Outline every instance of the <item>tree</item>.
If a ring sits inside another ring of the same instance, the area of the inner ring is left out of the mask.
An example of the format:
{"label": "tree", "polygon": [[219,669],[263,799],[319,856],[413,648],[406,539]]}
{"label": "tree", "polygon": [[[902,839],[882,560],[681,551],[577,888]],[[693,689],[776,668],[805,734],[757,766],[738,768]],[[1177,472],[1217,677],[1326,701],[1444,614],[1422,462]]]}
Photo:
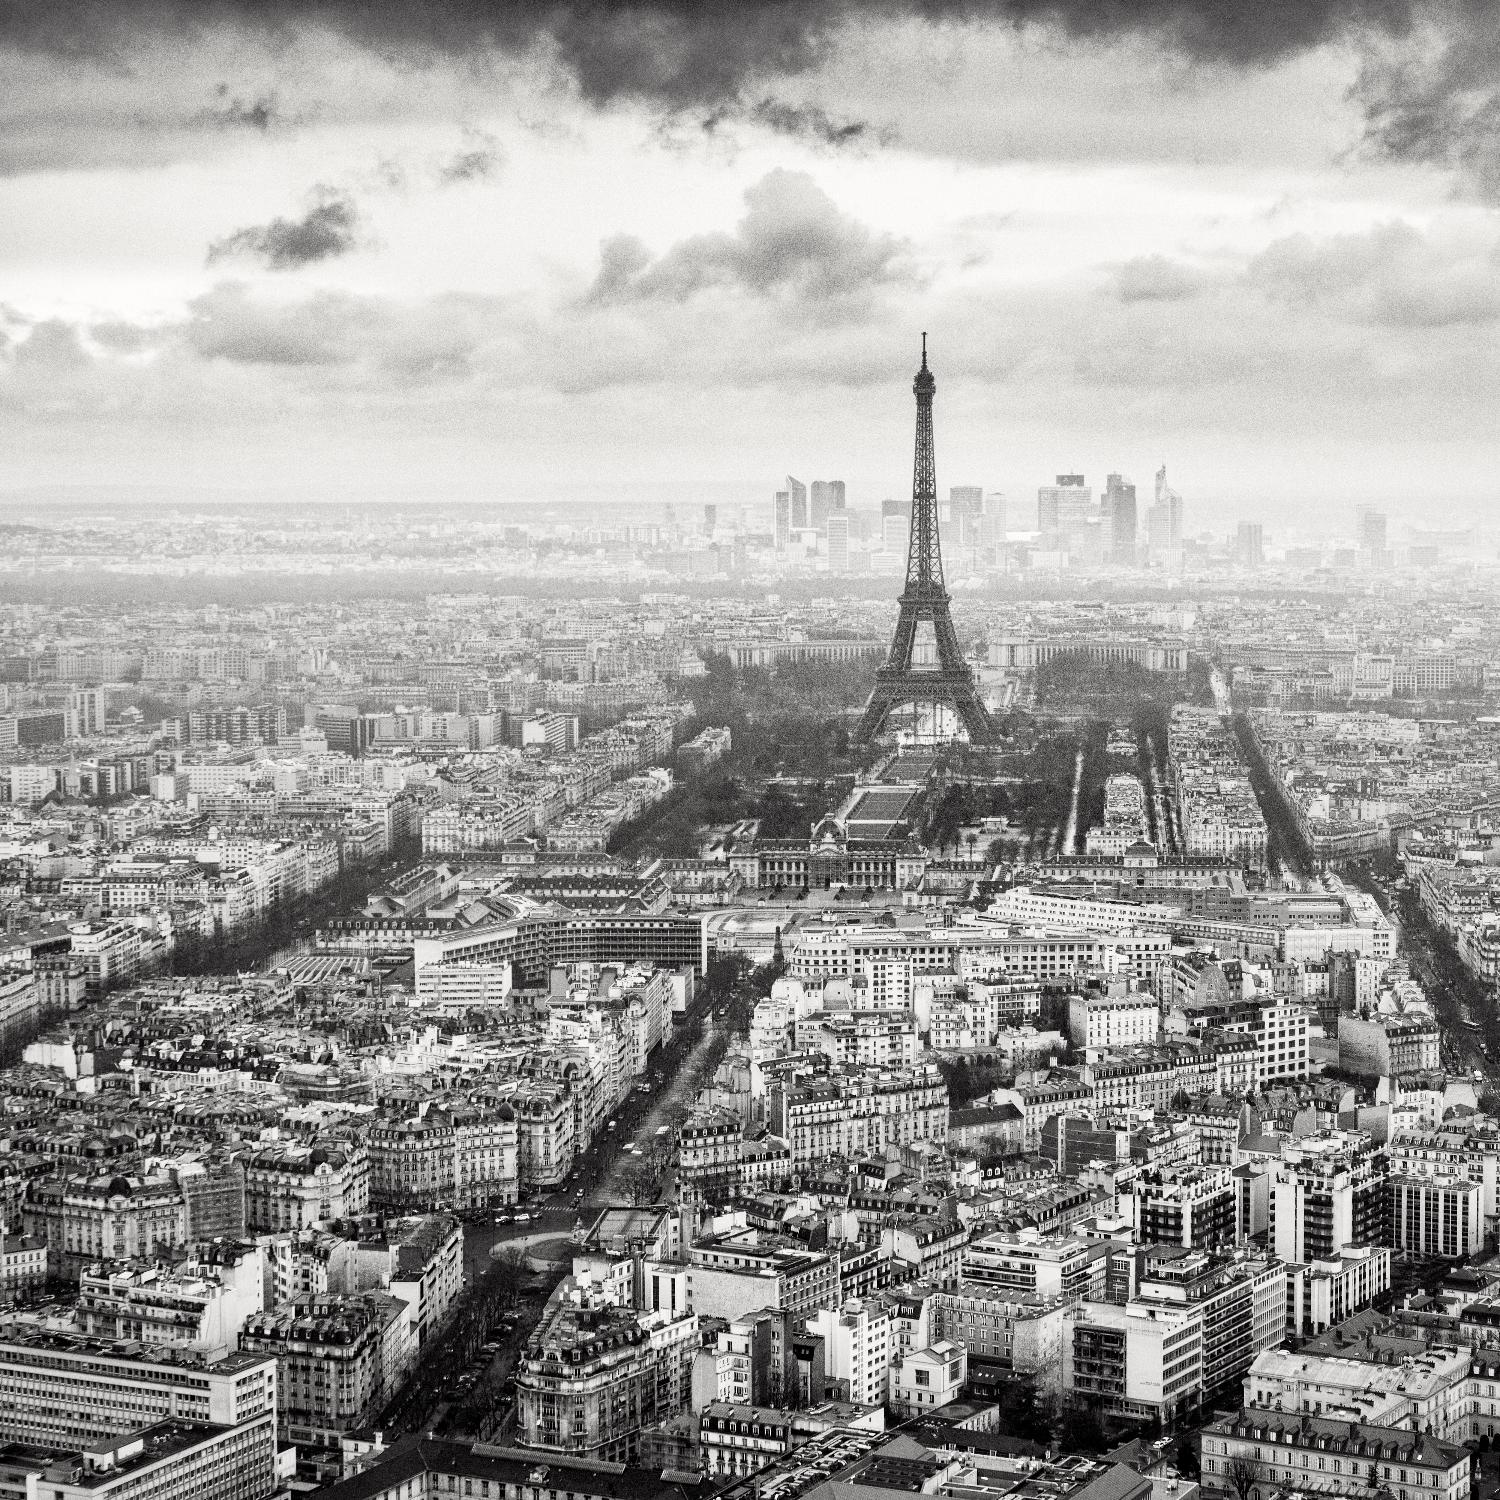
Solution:
{"label": "tree", "polygon": [[1080,1453],[1100,1453],[1107,1447],[1107,1436],[1098,1413],[1089,1406],[1071,1406],[1064,1412],[1059,1433],[1060,1443],[1065,1452]]}
{"label": "tree", "polygon": [[1228,1475],[1229,1483],[1238,1500],[1257,1500],[1257,1486],[1265,1481],[1267,1475],[1261,1461],[1247,1455],[1242,1455],[1230,1460]]}
{"label": "tree", "polygon": [[501,1305],[507,1308],[514,1307],[520,1299],[520,1286],[525,1270],[526,1256],[524,1246],[518,1242],[509,1242],[494,1252],[492,1258],[498,1273],[494,1279],[496,1298]]}
{"label": "tree", "polygon": [[639,1206],[653,1201],[655,1194],[655,1176],[647,1167],[638,1164],[627,1170],[622,1179],[622,1185],[632,1205]]}

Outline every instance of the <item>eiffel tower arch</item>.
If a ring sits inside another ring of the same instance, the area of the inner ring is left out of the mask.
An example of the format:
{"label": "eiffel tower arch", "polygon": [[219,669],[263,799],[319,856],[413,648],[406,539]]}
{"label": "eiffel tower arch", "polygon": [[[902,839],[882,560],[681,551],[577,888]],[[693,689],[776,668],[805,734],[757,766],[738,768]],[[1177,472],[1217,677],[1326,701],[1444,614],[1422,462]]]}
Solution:
{"label": "eiffel tower arch", "polygon": [[[938,524],[932,414],[935,380],[928,367],[924,332],[921,365],[913,384],[917,410],[913,497],[905,585],[899,600],[900,611],[886,663],[877,671],[876,681],[854,737],[864,743],[879,735],[893,709],[909,705],[943,706],[953,710],[973,744],[990,743],[996,736],[995,725],[978,696],[972,671],[963,656],[951,618],[949,595],[945,588]],[[931,667],[913,665],[918,628],[925,623],[931,629],[937,662]]]}

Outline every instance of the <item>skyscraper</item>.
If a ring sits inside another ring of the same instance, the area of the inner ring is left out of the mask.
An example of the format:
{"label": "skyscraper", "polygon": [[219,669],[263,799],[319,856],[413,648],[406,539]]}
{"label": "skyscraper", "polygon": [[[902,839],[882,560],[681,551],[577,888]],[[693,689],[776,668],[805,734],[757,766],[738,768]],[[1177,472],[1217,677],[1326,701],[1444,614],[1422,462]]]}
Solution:
{"label": "skyscraper", "polygon": [[1001,547],[1005,544],[1007,536],[1007,512],[1005,496],[1002,492],[991,492],[984,497],[981,542],[987,546]]}
{"label": "skyscraper", "polygon": [[977,544],[983,501],[983,491],[981,486],[952,486],[949,492],[949,535],[960,545],[968,546]]}
{"label": "skyscraper", "polygon": [[789,474],[786,481],[790,502],[790,524],[792,529],[805,529],[809,524],[807,487]]}
{"label": "skyscraper", "polygon": [[825,530],[828,516],[835,510],[844,510],[844,481],[816,481],[811,486],[809,523],[814,529]]}
{"label": "skyscraper", "polygon": [[1108,528],[1109,542],[1109,560],[1120,566],[1133,566],[1135,562],[1138,524],[1135,485],[1128,483],[1118,472],[1108,475],[1105,494],[1102,503],[1102,518]]}
{"label": "skyscraper", "polygon": [[901,552],[905,548],[908,538],[911,514],[911,502],[888,499],[882,502],[882,549],[889,552]]}
{"label": "skyscraper", "polygon": [[704,504],[704,522],[705,532],[710,538],[714,534],[717,522],[717,506],[713,504]]}
{"label": "skyscraper", "polygon": [[849,571],[849,513],[841,508],[829,512],[826,524],[828,568],[831,573],[844,574]]}
{"label": "skyscraper", "polygon": [[1080,536],[1083,528],[1095,518],[1092,491],[1081,474],[1059,474],[1053,486],[1041,486],[1038,491],[1038,527],[1043,550],[1069,552],[1071,543]]}
{"label": "skyscraper", "polygon": [[1181,497],[1167,484],[1165,464],[1157,472],[1155,482],[1155,499],[1148,517],[1148,546],[1153,562],[1164,562],[1170,553],[1174,556],[1180,552],[1183,541],[1183,503]]}
{"label": "skyscraper", "polygon": [[1260,523],[1241,521],[1238,526],[1235,552],[1237,564],[1246,568],[1259,568],[1264,561],[1263,546],[1263,529]]}
{"label": "skyscraper", "polygon": [[1385,564],[1387,553],[1387,517],[1385,512],[1365,503],[1356,508],[1356,534],[1361,566],[1379,567]]}
{"label": "skyscraper", "polygon": [[773,521],[774,543],[776,551],[784,551],[789,544],[791,525],[791,507],[790,496],[787,491],[776,492],[774,499]]}

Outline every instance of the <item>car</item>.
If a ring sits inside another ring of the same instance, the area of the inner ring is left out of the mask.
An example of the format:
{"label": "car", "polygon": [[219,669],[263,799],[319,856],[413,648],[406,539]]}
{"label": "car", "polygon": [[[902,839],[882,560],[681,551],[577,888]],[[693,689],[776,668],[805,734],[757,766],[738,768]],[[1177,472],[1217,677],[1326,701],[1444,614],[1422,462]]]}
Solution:
{"label": "car", "polygon": [[574,1196],[578,1199],[583,1199],[586,1194],[586,1189],[580,1187],[576,1192]]}
{"label": "car", "polygon": [[531,1213],[524,1211],[519,1211],[513,1217],[513,1221],[517,1223],[523,1223],[530,1222],[533,1217]]}

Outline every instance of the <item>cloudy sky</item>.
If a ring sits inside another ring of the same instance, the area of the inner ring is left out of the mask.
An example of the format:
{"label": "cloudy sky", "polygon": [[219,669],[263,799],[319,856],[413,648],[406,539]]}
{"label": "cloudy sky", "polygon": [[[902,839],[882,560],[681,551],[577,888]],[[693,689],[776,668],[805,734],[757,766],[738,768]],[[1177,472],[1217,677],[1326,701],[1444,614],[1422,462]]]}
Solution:
{"label": "cloudy sky", "polygon": [[105,483],[316,498],[450,494],[483,499],[700,483],[759,498],[783,472],[846,477],[858,502],[909,486],[912,366],[925,327],[937,375],[939,484],[980,483],[1021,497],[1059,469],[1124,470],[1144,486],[1161,460],[1209,526],[1250,515],[1336,523],[1366,497],[1420,520],[1480,510],[1496,491],[1500,396],[1500,23],[1489,0],[659,0],[562,0],[548,7],[480,0],[110,0],[0,0],[0,489]]}

